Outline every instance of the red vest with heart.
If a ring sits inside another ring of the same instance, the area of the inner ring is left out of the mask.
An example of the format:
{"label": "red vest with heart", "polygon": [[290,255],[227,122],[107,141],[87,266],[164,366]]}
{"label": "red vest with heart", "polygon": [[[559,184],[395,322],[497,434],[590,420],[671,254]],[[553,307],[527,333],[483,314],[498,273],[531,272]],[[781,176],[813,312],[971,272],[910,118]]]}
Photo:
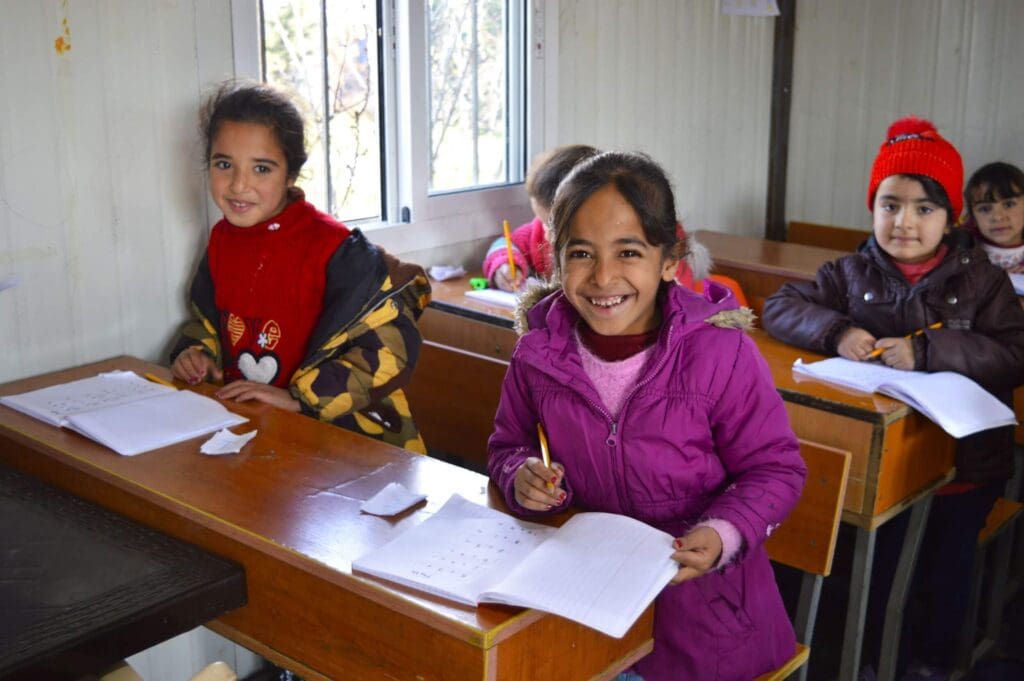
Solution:
{"label": "red vest with heart", "polygon": [[215,291],[224,361],[225,382],[244,379],[286,387],[308,352],[309,339],[322,311],[327,267],[330,258],[350,233],[342,223],[318,211],[306,201],[297,200],[272,219],[247,228],[236,227],[223,219],[214,226],[208,248],[208,258]]}

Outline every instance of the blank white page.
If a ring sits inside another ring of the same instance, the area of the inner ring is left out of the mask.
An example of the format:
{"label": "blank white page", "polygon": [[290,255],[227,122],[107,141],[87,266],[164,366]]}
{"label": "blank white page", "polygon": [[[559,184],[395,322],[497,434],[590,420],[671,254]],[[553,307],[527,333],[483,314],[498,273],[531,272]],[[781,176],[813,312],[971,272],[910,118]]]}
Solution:
{"label": "blank white page", "polygon": [[974,381],[960,374],[952,372],[938,372],[927,374],[914,372],[896,384],[880,386],[880,392],[907,402],[954,437],[961,438],[980,431],[1003,426],[1016,425],[1017,421],[1013,411]]}
{"label": "blank white page", "polygon": [[616,638],[621,638],[680,568],[671,558],[673,536],[629,517],[604,513],[577,514],[527,557],[500,583],[481,596],[481,600],[527,606],[572,619]]}
{"label": "blank white page", "polygon": [[875,392],[879,386],[887,382],[893,382],[915,373],[892,368],[877,362],[859,362],[840,357],[835,357],[807,364],[798,359],[793,366],[793,373],[809,376],[865,392]]}

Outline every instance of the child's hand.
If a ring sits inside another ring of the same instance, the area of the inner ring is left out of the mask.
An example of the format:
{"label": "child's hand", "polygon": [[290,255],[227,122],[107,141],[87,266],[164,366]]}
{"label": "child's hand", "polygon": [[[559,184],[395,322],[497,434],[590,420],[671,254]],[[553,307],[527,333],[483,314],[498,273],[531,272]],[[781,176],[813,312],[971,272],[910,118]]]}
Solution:
{"label": "child's hand", "polygon": [[844,332],[839,341],[837,349],[837,353],[842,357],[855,361],[864,361],[875,348],[876,340],[874,336],[864,329],[857,327],[851,327]]}
{"label": "child's hand", "polygon": [[255,400],[289,411],[300,412],[300,403],[291,396],[290,392],[284,389],[262,383],[250,381],[235,381],[221,388],[216,392],[216,396],[221,399],[231,399],[237,401]]}
{"label": "child's hand", "polygon": [[172,373],[175,377],[192,385],[198,385],[209,377],[216,381],[221,381],[223,377],[222,372],[211,357],[197,348],[189,348],[178,354],[171,366]]}
{"label": "child's hand", "polygon": [[506,291],[513,292],[517,290],[525,283],[525,279],[522,275],[522,273],[517,267],[515,280],[512,278],[509,265],[505,263],[496,270],[493,276],[495,286],[500,289]]}
{"label": "child's hand", "polygon": [[879,339],[875,344],[875,347],[884,349],[879,359],[888,366],[893,368],[905,370],[913,370],[915,363],[913,348],[910,340],[903,337],[887,337]]}
{"label": "child's hand", "polygon": [[673,545],[676,550],[670,557],[680,564],[680,569],[672,579],[671,584],[677,584],[701,576],[716,565],[722,552],[722,540],[718,533],[710,527],[699,527],[684,536],[676,539]]}
{"label": "child's hand", "polygon": [[[564,469],[561,464],[555,463],[549,468],[545,466],[539,457],[529,457],[516,471],[514,487],[515,491],[515,500],[524,508],[537,511],[546,511],[564,502],[567,493],[561,488],[564,477]],[[551,488],[547,487],[550,482]]]}

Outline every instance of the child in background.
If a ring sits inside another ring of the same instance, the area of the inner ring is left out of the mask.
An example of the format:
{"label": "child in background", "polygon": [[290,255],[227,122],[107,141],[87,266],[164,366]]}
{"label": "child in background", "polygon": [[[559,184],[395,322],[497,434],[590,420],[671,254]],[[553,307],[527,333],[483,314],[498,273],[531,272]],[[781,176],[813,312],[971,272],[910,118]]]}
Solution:
{"label": "child in background", "polygon": [[1002,162],[995,162],[982,167],[971,176],[964,191],[969,217],[967,228],[980,236],[981,246],[992,262],[1005,270],[1015,273],[1024,272],[1024,172],[1015,166]]}
{"label": "child in background", "polygon": [[[507,291],[516,291],[524,286],[530,274],[545,280],[550,279],[554,271],[551,240],[549,231],[551,208],[559,183],[579,162],[598,153],[598,149],[585,145],[568,145],[553,149],[538,156],[526,178],[526,187],[535,219],[517,228],[512,232],[513,256],[516,266],[516,281],[512,281],[504,236],[498,237],[489,247],[483,263],[483,273],[492,286]],[[688,243],[689,247],[684,258],[679,259],[675,280],[686,288],[699,292],[704,290],[705,280],[715,281],[732,291],[740,305],[747,306],[747,301],[738,283],[729,277],[711,274],[712,260],[705,247],[692,238],[688,238],[680,221],[676,226],[679,239]]]}
{"label": "child in background", "polygon": [[[529,293],[522,301],[529,331],[518,341],[507,372],[489,446],[488,470],[513,512],[523,515],[557,512],[569,507],[631,515],[679,538],[667,550],[680,565],[677,575],[656,600],[654,653],[637,663],[634,671],[647,681],[702,679],[747,680],[779,666],[795,652],[795,638],[762,543],[797,502],[806,472],[782,402],[756,346],[738,326],[750,325],[750,316],[723,287],[711,283],[702,297],[671,282],[687,243],[679,240],[673,192],[661,168],[644,155],[609,152],[583,160],[560,186],[552,210],[559,287],[530,308]],[[537,423],[546,429],[553,461],[549,469],[539,457]]]}
{"label": "child in background", "polygon": [[[1012,408],[1012,390],[1024,381],[1024,315],[1007,276],[989,262],[981,248],[959,243],[951,228],[961,211],[962,163],[958,151],[926,121],[908,117],[892,124],[873,164],[867,196],[873,219],[873,235],[853,254],[821,266],[814,282],[787,284],[765,302],[762,320],[765,330],[785,342],[824,354],[865,362],[874,350],[881,349],[880,361],[893,368],[922,371],[953,371],[969,376]],[[955,481],[939,491],[931,508],[908,603],[903,663],[915,658],[908,678],[940,678],[953,665],[965,613],[976,538],[1013,468],[1013,426],[985,431],[957,441]],[[869,607],[865,653],[877,654],[885,603],[910,512],[879,528]],[[941,321],[942,327],[907,336]]]}
{"label": "child in background", "polygon": [[551,243],[547,233],[547,226],[550,222],[550,212],[556,190],[560,182],[578,162],[597,153],[596,148],[585,145],[565,145],[546,152],[536,158],[527,176],[525,185],[535,217],[533,221],[519,226],[512,232],[513,256],[516,268],[516,280],[513,281],[508,262],[506,243],[504,236],[499,237],[489,247],[483,263],[483,273],[492,286],[507,291],[515,291],[522,287],[530,274],[543,279],[549,279],[553,270]]}
{"label": "child in background", "polygon": [[194,385],[208,379],[226,382],[216,393],[222,399],[259,401],[313,417],[421,453],[425,451],[401,388],[408,382],[422,341],[415,321],[429,300],[429,285],[420,267],[401,263],[370,243],[359,230],[351,230],[309,204],[295,182],[306,157],[303,120],[296,107],[282,94],[265,84],[227,83],[206,101],[201,116],[211,196],[225,216],[212,229],[208,246],[191,286],[191,307],[195,317],[184,328],[171,356],[173,376]]}

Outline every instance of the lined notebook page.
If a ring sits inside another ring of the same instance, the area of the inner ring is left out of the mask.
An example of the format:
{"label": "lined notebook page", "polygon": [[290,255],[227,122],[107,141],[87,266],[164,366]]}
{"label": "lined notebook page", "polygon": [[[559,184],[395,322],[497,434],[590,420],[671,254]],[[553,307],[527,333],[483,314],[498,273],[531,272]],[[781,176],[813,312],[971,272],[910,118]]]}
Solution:
{"label": "lined notebook page", "polygon": [[67,419],[67,426],[123,455],[135,455],[246,422],[245,418],[230,412],[217,401],[187,390],[173,391],[167,394],[71,415]]}
{"label": "lined notebook page", "polygon": [[679,565],[671,559],[673,536],[629,517],[603,513],[578,513],[514,568],[503,581],[481,595],[480,600],[522,605],[550,612],[579,622],[616,638],[622,637],[679,569]]}
{"label": "lined notebook page", "polygon": [[95,376],[16,395],[1,397],[0,403],[56,426],[64,425],[69,415],[102,407],[122,404],[163,394],[177,392],[174,388],[158,384],[144,379],[130,371],[112,371]]}
{"label": "lined notebook page", "polygon": [[355,561],[352,568],[360,571],[470,605],[475,605],[480,592],[494,583],[555,530],[548,527],[519,520],[499,511],[472,503],[458,495],[453,495],[438,512],[418,525],[404,532],[386,545]]}

